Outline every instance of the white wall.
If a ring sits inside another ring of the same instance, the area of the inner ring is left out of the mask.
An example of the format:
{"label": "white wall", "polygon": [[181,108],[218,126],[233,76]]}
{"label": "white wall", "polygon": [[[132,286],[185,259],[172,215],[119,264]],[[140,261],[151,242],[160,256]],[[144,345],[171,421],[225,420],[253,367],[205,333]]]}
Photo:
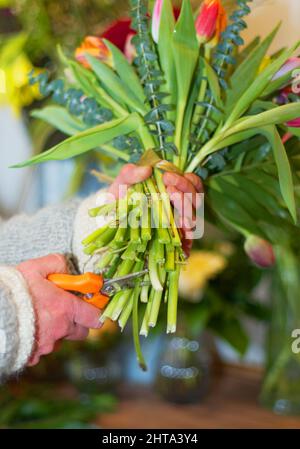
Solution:
{"label": "white wall", "polygon": [[245,30],[244,35],[247,43],[257,35],[266,36],[281,20],[282,24],[281,27],[270,50],[272,52],[276,51],[285,46],[290,46],[300,39],[300,0],[254,0],[252,4],[252,13],[248,16],[247,21],[249,28]]}

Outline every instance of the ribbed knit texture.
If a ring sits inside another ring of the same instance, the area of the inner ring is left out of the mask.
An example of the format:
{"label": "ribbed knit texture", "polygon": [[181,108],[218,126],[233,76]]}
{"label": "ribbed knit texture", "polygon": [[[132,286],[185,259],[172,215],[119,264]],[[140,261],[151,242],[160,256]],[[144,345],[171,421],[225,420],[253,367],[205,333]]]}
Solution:
{"label": "ribbed knit texture", "polygon": [[19,215],[7,221],[0,221],[0,347],[0,379],[17,372],[25,366],[31,354],[34,342],[34,314],[30,296],[24,279],[19,272],[12,267],[26,260],[41,257],[52,253],[71,254],[73,242],[73,225],[80,201],[74,200],[63,204],[48,207],[41,210],[33,216]]}

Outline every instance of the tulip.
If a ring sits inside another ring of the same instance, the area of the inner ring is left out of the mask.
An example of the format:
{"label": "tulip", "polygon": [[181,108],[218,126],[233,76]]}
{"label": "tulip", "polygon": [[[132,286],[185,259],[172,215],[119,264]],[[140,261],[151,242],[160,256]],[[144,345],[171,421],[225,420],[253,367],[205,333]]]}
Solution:
{"label": "tulip", "polygon": [[250,235],[246,240],[244,246],[245,251],[254,264],[262,268],[267,268],[273,266],[275,262],[275,256],[272,245],[267,241],[259,237],[254,235]]}
{"label": "tulip", "polygon": [[137,54],[136,51],[136,49],[132,42],[132,38],[133,38],[135,34],[134,33],[130,33],[127,37],[125,42],[124,51],[125,56],[128,61],[128,62],[132,63]]}
{"label": "tulip", "polygon": [[299,118],[292,120],[288,122],[287,121],[287,126],[296,128],[300,128],[300,118]]}
{"label": "tulip", "polygon": [[152,35],[154,42],[158,43],[159,35],[159,31],[161,15],[163,0],[156,0],[154,5],[152,19]]}
{"label": "tulip", "polygon": [[225,10],[222,5],[221,0],[205,0],[201,7],[195,24],[198,39],[201,43],[205,43],[211,41],[215,45],[219,40],[221,32],[224,31],[227,24],[227,16]]}
{"label": "tulip", "polygon": [[108,65],[112,67],[113,63],[112,62],[112,56],[110,51],[105,44],[101,38],[93,36],[87,36],[83,41],[80,46],[76,49],[75,54],[77,61],[81,63],[85,68],[90,68],[90,64],[88,62],[86,58],[86,53],[104,62]]}
{"label": "tulip", "polygon": [[272,80],[276,80],[282,77],[292,71],[300,68],[300,58],[296,57],[293,57],[293,58],[288,59],[285,63],[273,77]]}

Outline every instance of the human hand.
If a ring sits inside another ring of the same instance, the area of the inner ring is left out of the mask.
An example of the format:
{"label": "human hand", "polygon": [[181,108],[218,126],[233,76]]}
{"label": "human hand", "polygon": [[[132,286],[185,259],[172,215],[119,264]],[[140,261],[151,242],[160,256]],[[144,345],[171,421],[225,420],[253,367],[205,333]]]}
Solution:
{"label": "human hand", "polygon": [[199,202],[199,193],[203,193],[203,185],[201,179],[196,175],[192,173],[186,173],[183,175],[169,172],[165,172],[163,176],[163,181],[170,198],[170,200],[178,214],[178,219],[183,238],[182,243],[183,249],[186,255],[189,256],[192,246],[193,240],[187,238],[188,233],[192,230],[195,217],[195,212],[200,205]]}
{"label": "human hand", "polygon": [[84,302],[75,296],[57,287],[47,279],[49,274],[58,273],[68,273],[66,260],[62,255],[54,254],[44,257],[24,262],[20,264],[17,268],[26,280],[33,302],[36,318],[36,324],[35,347],[28,364],[30,366],[36,365],[39,361],[41,356],[51,353],[55,350],[55,346],[61,339],[74,340],[82,340],[86,338],[90,328],[97,328],[101,327],[99,320],[99,310],[93,306]]}
{"label": "human hand", "polygon": [[[178,213],[183,240],[183,249],[188,256],[192,246],[192,240],[186,238],[187,233],[193,228],[192,224],[194,220],[194,212],[199,206],[199,198],[196,194],[203,193],[203,186],[200,178],[196,175],[192,173],[188,173],[181,175],[169,172],[165,172],[163,176],[163,180],[171,202]],[[113,194],[117,200],[119,198],[120,186],[124,186],[126,188],[139,182],[142,182],[152,175],[152,168],[149,166],[137,166],[133,164],[127,164],[126,163],[115,180],[111,185],[109,189],[109,193]],[[190,207],[185,211],[183,206],[190,202],[191,202]],[[183,196],[186,194],[190,194],[185,197]]]}

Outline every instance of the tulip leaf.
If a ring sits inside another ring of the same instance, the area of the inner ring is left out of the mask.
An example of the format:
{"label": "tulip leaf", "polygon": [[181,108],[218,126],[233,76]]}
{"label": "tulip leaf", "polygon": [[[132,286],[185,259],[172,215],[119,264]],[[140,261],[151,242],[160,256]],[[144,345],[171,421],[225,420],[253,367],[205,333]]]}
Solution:
{"label": "tulip leaf", "polygon": [[284,200],[295,223],[297,222],[297,217],[296,206],[292,174],[290,165],[289,160],[287,156],[285,148],[283,144],[280,136],[275,126],[266,126],[260,130],[262,134],[266,137],[272,146],[275,160],[277,167],[280,186],[281,192]]}
{"label": "tulip leaf", "polygon": [[273,31],[265,38],[263,42],[252,51],[248,56],[237,68],[233,74],[230,79],[231,87],[226,93],[226,111],[229,112],[232,110],[236,102],[244,92],[251,84],[253,82],[265,55],[279,29],[279,25],[277,25]]}
{"label": "tulip leaf", "polygon": [[79,132],[83,131],[88,127],[79,120],[73,117],[64,107],[58,106],[48,106],[39,110],[35,110],[31,113],[32,117],[43,120],[51,125],[55,128],[67,135],[71,136]]}
{"label": "tulip leaf", "polygon": [[208,81],[211,92],[214,99],[216,103],[219,108],[223,108],[223,103],[221,97],[221,90],[219,81],[217,76],[216,73],[211,66],[205,59],[206,58],[202,58],[205,68]]}
{"label": "tulip leaf", "polygon": [[51,160],[65,160],[79,155],[96,148],[109,142],[117,136],[127,134],[136,131],[141,124],[140,115],[133,113],[124,118],[113,120],[81,132],[69,138],[50,149],[22,163],[12,166],[18,168],[33,165]]}
{"label": "tulip leaf", "polygon": [[[166,81],[166,92],[171,95],[167,98],[171,104],[177,104],[177,94],[176,77],[175,64],[173,52],[173,36],[175,24],[175,21],[172,4],[171,0],[164,0],[162,4],[159,29],[159,39],[157,45],[160,65],[164,74],[164,77]],[[171,110],[168,114],[168,119],[175,120],[175,112]]]}
{"label": "tulip leaf", "polygon": [[139,100],[144,101],[145,97],[144,92],[138,77],[133,67],[127,60],[123,53],[111,42],[105,39],[103,39],[106,45],[111,52],[115,69],[120,78],[127,87]]}
{"label": "tulip leaf", "polygon": [[208,199],[210,204],[215,212],[224,222],[244,235],[249,233],[265,237],[262,232],[262,231],[257,225],[256,221],[236,200],[224,191],[216,181],[215,179],[209,180]]}
{"label": "tulip leaf", "polygon": [[181,133],[185,109],[198,59],[199,53],[199,46],[196,33],[191,5],[189,0],[183,0],[180,15],[176,24],[173,36],[173,51],[175,63],[177,79],[177,90],[178,94],[177,103],[176,125],[175,144],[179,149],[181,145]]}
{"label": "tulip leaf", "polygon": [[298,43],[286,50],[276,59],[260,73],[246,90],[237,101],[226,123],[228,127],[232,125],[232,123],[238,119],[242,114],[246,112],[256,98],[258,98],[263,92],[272,78],[275,74],[299,46],[300,42],[296,42]]}
{"label": "tulip leaf", "polygon": [[285,123],[294,119],[298,118],[300,115],[300,103],[292,103],[278,107],[275,107],[259,114],[254,115],[250,116],[246,116],[238,120],[226,133],[228,135],[238,132],[253,128]]}
{"label": "tulip leaf", "polygon": [[108,92],[116,101],[124,103],[126,105],[130,108],[142,114],[146,114],[146,108],[143,102],[142,98],[138,99],[128,86],[117,76],[113,70],[104,63],[96,58],[90,55],[86,54],[86,57],[92,68],[99,80],[101,85],[105,86]]}

